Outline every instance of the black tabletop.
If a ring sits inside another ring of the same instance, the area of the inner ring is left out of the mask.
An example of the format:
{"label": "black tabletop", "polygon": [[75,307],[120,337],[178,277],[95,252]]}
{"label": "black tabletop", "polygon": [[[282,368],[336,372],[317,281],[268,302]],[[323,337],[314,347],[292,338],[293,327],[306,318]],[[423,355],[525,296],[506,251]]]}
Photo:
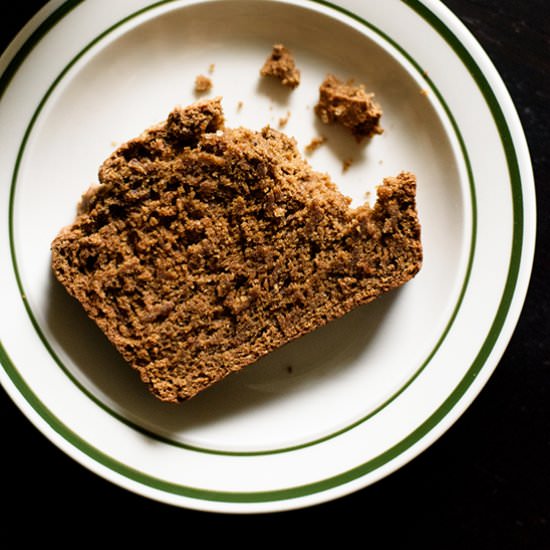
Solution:
{"label": "black tabletop", "polygon": [[[201,534],[205,541],[217,532],[236,542],[248,532],[242,528],[261,527],[274,539],[293,541],[285,526],[301,525],[301,532],[333,532],[366,543],[381,536],[389,548],[417,542],[419,548],[550,548],[550,302],[547,282],[550,275],[549,179],[550,167],[550,7],[548,0],[447,0],[443,2],[467,25],[490,56],[506,84],[519,112],[531,151],[537,190],[538,226],[537,250],[530,288],[520,321],[500,364],[482,392],[460,419],[430,448],[394,474],[354,494],[310,508],[276,514],[237,516],[189,511],[148,500],[105,481],[66,456],[35,429],[1,389],[0,408],[3,438],[1,461],[3,475],[3,532],[17,525],[10,520],[23,519],[30,529],[34,520],[60,521],[100,531],[115,524],[127,531],[142,528],[148,531],[163,526],[163,544],[180,541],[182,527]],[[18,30],[45,2],[38,0],[28,0],[4,13],[0,22],[0,49],[4,49]]]}

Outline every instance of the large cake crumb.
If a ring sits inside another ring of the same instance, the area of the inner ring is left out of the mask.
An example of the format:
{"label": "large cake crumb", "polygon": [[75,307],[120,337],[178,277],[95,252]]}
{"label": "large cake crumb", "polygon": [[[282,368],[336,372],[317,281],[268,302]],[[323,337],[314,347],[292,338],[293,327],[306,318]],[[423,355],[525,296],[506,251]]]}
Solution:
{"label": "large cake crumb", "polygon": [[300,81],[300,72],[296,65],[293,55],[283,44],[275,44],[269,57],[268,57],[260,71],[261,76],[271,76],[280,80],[283,85],[293,89],[299,85]]}
{"label": "large cake crumb", "polygon": [[356,85],[353,81],[343,82],[333,75],[329,74],[320,86],[319,91],[319,100],[315,107],[315,112],[323,123],[327,124],[338,123],[349,129],[358,142],[371,137],[375,134],[381,134],[383,131],[380,125],[380,120],[382,113],[380,106],[374,102],[374,94],[366,92],[364,85]]}

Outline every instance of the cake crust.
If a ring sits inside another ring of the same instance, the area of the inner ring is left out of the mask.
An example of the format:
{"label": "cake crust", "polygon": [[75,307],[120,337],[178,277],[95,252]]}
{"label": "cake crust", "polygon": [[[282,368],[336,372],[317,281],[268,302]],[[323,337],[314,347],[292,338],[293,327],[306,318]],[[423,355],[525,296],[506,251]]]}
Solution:
{"label": "cake crust", "polygon": [[244,128],[226,129],[219,97],[172,110],[167,120],[118,148],[99,168],[99,185],[87,194],[74,223],[60,232],[52,244],[52,268],[59,282],[74,296],[157,398],[171,403],[185,400],[279,347],[407,282],[421,269],[422,249],[415,199],[416,179],[408,171],[387,179],[379,186],[377,203],[353,209],[328,176],[314,171],[300,155],[295,140],[269,127],[257,132]]}

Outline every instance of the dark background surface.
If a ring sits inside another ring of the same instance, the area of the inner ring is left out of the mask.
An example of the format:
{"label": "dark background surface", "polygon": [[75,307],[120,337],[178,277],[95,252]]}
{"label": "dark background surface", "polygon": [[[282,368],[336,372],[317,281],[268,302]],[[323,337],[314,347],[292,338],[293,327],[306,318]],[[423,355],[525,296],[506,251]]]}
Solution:
{"label": "dark background surface", "polygon": [[[548,281],[550,274],[549,184],[550,158],[550,0],[444,0],[445,4],[467,25],[490,56],[506,84],[522,120],[530,148],[537,187],[538,236],[534,270],[523,313],[511,341],[495,373],[474,403],[447,433],[421,455],[395,473],[370,487],[338,500],[310,508],[275,514],[236,516],[189,511],[150,501],[104,481],[73,461],[42,436],[0,389],[0,414],[3,441],[1,458],[3,511],[2,532],[11,532],[22,520],[26,528],[18,533],[26,539],[41,520],[51,525],[47,532],[62,540],[70,540],[65,526],[74,524],[85,539],[114,525],[124,532],[155,533],[161,524],[165,544],[189,541],[188,533],[201,533],[202,541],[213,541],[214,536],[237,542],[250,538],[250,529],[262,529],[261,539],[298,541],[289,529],[295,525],[313,542],[313,533],[339,534],[341,543],[346,539],[368,544],[380,537],[391,548],[417,543],[417,548],[550,548],[550,335]],[[0,50],[5,48],[15,33],[45,2],[34,0],[14,4],[12,12],[3,11],[0,26]]]}

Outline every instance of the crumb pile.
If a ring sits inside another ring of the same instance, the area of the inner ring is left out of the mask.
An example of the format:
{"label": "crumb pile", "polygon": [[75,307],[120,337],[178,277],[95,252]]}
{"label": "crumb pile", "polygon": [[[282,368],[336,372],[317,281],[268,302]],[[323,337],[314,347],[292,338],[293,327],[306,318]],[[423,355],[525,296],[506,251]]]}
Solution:
{"label": "crumb pile", "polygon": [[367,204],[354,209],[325,174],[316,173],[300,156],[294,140],[269,127],[258,133],[244,128],[225,129],[220,99],[211,99],[173,110],[165,121],[118,148],[100,167],[99,184],[87,196],[74,223],[60,232],[52,244],[52,267],[57,278],[78,301],[158,398],[171,403],[185,400],[278,347],[313,330],[411,279],[421,267],[422,251],[415,201],[416,181],[410,172],[386,179],[378,189],[378,200],[372,208]]}

